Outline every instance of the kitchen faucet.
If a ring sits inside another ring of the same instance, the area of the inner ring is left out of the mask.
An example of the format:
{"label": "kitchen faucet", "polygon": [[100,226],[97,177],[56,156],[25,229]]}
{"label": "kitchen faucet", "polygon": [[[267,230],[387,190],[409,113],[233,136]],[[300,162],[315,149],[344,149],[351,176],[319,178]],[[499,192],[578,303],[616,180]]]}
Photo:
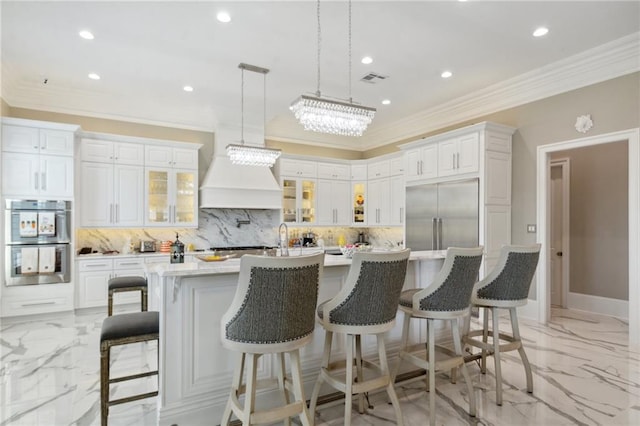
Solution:
{"label": "kitchen faucet", "polygon": [[[288,248],[289,242],[289,238],[288,227],[286,223],[282,222],[279,227],[279,243],[281,251],[281,256],[286,257],[284,256],[289,256]],[[283,239],[282,230],[283,226],[285,231],[284,240]]]}

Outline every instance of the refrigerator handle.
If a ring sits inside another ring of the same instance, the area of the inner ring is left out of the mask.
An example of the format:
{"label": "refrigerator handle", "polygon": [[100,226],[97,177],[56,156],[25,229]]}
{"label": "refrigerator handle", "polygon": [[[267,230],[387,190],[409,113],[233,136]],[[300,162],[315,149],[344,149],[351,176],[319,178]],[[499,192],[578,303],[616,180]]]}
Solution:
{"label": "refrigerator handle", "polygon": [[438,250],[442,250],[442,218],[437,218],[438,226]]}
{"label": "refrigerator handle", "polygon": [[437,241],[437,218],[433,217],[435,218],[432,218],[432,250],[438,250]]}

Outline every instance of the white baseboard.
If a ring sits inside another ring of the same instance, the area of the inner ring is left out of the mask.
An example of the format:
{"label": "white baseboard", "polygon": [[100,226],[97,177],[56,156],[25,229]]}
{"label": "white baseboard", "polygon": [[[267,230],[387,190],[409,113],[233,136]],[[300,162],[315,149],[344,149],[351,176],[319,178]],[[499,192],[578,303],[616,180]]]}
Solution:
{"label": "white baseboard", "polygon": [[617,317],[619,318],[628,319],[629,307],[629,301],[590,295],[586,295],[578,293],[569,292],[568,299],[567,308],[572,309],[590,312]]}

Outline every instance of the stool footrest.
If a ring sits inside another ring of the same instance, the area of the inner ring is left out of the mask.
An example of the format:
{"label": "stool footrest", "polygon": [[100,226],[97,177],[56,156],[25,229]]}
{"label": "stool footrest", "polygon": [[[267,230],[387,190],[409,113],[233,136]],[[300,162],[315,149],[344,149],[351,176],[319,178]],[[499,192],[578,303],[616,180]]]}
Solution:
{"label": "stool footrest", "polygon": [[109,383],[115,383],[125,381],[133,380],[137,379],[151,376],[158,375],[158,371],[151,371],[149,372],[141,373],[133,375],[125,376],[109,379]]}
{"label": "stool footrest", "polygon": [[116,400],[108,401],[108,405],[110,406],[125,403],[148,398],[153,397],[158,395],[158,391],[153,391],[155,392],[151,392],[143,394],[122,398]]}

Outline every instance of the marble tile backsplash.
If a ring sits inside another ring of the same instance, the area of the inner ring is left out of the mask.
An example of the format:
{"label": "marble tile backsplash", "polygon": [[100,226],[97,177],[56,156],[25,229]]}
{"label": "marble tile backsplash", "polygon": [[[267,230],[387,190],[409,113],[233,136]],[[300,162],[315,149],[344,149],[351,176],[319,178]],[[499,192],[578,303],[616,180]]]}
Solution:
{"label": "marble tile backsplash", "polygon": [[[280,223],[280,210],[206,209],[199,209],[199,225],[197,229],[175,227],[153,228],[115,229],[106,228],[76,229],[76,248],[89,247],[98,252],[114,250],[123,251],[123,247],[130,241],[137,250],[141,240],[166,241],[173,241],[178,233],[181,241],[186,245],[191,244],[198,249],[213,247],[244,246],[278,246],[278,227]],[[378,228],[322,227],[305,227],[289,226],[289,238],[301,237],[304,232],[314,232],[318,238],[323,238],[326,245],[337,245],[339,236],[343,234],[347,243],[357,242],[359,232],[364,232],[366,241],[375,246],[386,246],[403,241],[403,231],[401,227]]]}

